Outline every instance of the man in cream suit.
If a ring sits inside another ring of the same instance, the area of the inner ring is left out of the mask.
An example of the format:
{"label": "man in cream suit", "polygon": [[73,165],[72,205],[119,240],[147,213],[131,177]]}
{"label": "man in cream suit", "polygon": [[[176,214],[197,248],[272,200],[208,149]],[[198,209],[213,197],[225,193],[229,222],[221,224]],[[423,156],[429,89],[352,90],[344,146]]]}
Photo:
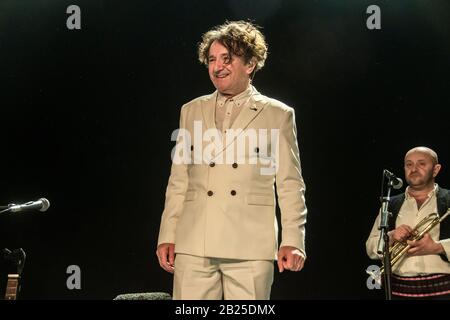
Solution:
{"label": "man in cream suit", "polygon": [[[181,110],[180,123],[170,176],[166,192],[165,208],[162,216],[157,249],[157,254],[161,267],[174,275],[173,299],[269,299],[273,277],[274,259],[278,260],[279,271],[300,271],[303,267],[306,255],[304,241],[307,210],[305,204],[305,186],[301,173],[294,110],[283,103],[260,94],[251,84],[255,72],[263,67],[267,54],[267,46],[263,35],[253,24],[242,21],[224,23],[205,33],[199,46],[199,60],[208,67],[210,79],[217,90],[212,94],[200,97],[184,105]],[[275,213],[275,183],[278,202],[281,212],[281,243],[278,249],[278,225]]]}

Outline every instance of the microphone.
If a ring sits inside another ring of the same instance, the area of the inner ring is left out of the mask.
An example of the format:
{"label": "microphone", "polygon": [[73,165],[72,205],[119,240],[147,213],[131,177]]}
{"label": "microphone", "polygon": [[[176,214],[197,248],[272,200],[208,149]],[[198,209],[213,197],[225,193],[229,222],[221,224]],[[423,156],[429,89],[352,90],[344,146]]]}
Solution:
{"label": "microphone", "polygon": [[18,212],[28,210],[38,210],[42,212],[45,212],[50,206],[50,202],[45,198],[40,198],[39,200],[35,201],[31,201],[24,204],[18,205],[14,204],[10,206],[8,211],[14,212]]}
{"label": "microphone", "polygon": [[385,169],[384,172],[385,176],[388,178],[394,189],[399,189],[403,186],[403,182],[401,178],[399,178],[389,171]]}

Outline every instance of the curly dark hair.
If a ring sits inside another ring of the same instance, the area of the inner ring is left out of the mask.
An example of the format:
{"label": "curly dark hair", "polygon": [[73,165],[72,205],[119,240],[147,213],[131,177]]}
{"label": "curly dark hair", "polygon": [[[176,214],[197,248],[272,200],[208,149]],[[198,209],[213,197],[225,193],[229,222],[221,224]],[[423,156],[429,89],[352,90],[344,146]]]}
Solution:
{"label": "curly dark hair", "polygon": [[231,55],[235,55],[243,58],[244,62],[247,64],[253,59],[255,59],[256,65],[255,71],[260,70],[264,65],[268,51],[268,47],[263,34],[259,31],[260,27],[249,22],[239,20],[241,21],[226,21],[224,24],[217,26],[211,30],[203,34],[201,43],[198,46],[198,53],[199,61],[203,64],[208,65],[209,51],[210,47],[214,41],[217,41],[227,48]]}

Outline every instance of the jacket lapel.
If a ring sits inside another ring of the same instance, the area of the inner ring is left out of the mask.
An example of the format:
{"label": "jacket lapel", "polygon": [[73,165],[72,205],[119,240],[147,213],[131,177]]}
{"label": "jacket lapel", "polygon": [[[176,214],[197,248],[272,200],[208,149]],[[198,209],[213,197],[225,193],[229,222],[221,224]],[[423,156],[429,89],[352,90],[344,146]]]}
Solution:
{"label": "jacket lapel", "polygon": [[231,127],[231,129],[235,129],[233,130],[240,129],[245,130],[252,120],[256,118],[258,115],[263,109],[265,105],[265,104],[260,102],[259,95],[258,93],[258,96],[251,96],[249,100],[248,105],[246,105],[238,116],[235,121]]}
{"label": "jacket lapel", "polygon": [[[259,92],[255,89],[247,104],[243,108],[237,117],[230,129],[235,130],[241,129],[238,135],[235,135],[233,141],[222,141],[227,144],[219,145],[218,141],[214,140],[215,145],[221,150],[214,158],[216,158],[230,146],[237,138],[261,112],[264,108],[267,102],[263,100]],[[212,129],[217,130],[218,135],[221,136],[220,131],[216,128],[215,121],[215,104],[218,92],[216,91],[204,99],[201,104],[203,119],[206,129]]]}
{"label": "jacket lapel", "polygon": [[[218,154],[222,152],[223,148],[223,144],[219,143],[222,139],[220,131],[216,128],[215,121],[215,113],[216,105],[215,107],[218,91],[217,93],[217,89],[214,93],[208,96],[201,102],[201,106],[204,124],[206,130],[213,130],[212,134],[216,137],[213,140],[214,145],[216,146],[217,154],[212,158],[216,158]],[[211,159],[206,160],[209,162]]]}
{"label": "jacket lapel", "polygon": [[443,189],[439,187],[437,194],[437,207],[439,216],[441,216],[446,213],[448,205],[447,202],[446,195],[446,191]]}
{"label": "jacket lapel", "polygon": [[231,145],[235,142],[238,136],[242,134],[249,125],[261,112],[264,108],[267,102],[263,101],[260,94],[254,88],[254,93],[249,99],[248,103],[244,106],[239,115],[238,115],[230,129],[235,130],[235,131],[239,130],[239,134],[235,135],[232,141],[226,141],[223,150],[224,151]]}
{"label": "jacket lapel", "polygon": [[201,107],[202,111],[203,119],[206,129],[214,129],[216,128],[215,123],[215,103],[217,96],[217,89],[216,91],[208,96],[203,100],[201,102]]}

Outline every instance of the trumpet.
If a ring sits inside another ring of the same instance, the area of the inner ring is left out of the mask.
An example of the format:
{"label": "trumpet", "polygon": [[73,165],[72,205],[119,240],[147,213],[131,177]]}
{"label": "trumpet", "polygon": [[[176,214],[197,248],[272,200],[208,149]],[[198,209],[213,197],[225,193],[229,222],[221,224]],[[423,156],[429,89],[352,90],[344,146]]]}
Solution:
{"label": "trumpet", "polygon": [[[450,209],[448,209],[446,213],[440,217],[437,213],[432,213],[424,218],[416,225],[412,231],[410,236],[406,240],[400,241],[396,241],[390,246],[389,251],[391,267],[393,267],[405,256],[409,249],[410,249],[411,245],[407,244],[407,241],[414,241],[422,239],[424,235],[434,228],[444,220],[450,213]],[[380,282],[383,275],[384,275],[385,269],[384,265],[376,272],[368,272],[370,276],[378,282]]]}

